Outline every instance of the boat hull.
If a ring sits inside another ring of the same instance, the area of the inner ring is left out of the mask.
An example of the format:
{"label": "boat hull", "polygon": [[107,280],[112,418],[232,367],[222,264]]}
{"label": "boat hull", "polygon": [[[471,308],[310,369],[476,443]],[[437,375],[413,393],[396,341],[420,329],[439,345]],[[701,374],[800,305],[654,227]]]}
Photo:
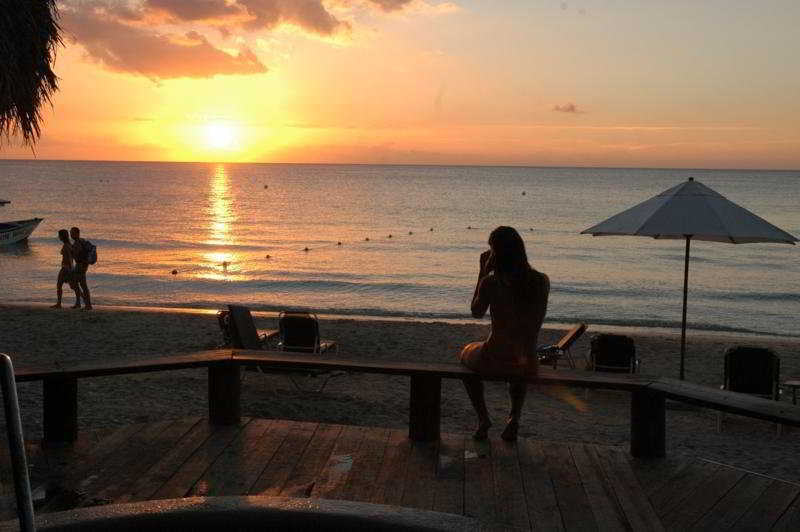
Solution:
{"label": "boat hull", "polygon": [[0,246],[9,245],[26,240],[43,219],[39,218],[33,218],[35,219],[13,221],[0,223]]}

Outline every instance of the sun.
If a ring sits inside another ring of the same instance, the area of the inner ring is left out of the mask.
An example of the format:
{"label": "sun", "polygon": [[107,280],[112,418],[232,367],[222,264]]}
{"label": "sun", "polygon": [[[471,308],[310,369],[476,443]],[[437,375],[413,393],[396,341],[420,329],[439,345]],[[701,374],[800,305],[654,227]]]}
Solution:
{"label": "sun", "polygon": [[216,122],[210,123],[204,126],[204,135],[207,146],[217,149],[228,149],[233,148],[236,142],[236,129],[232,124]]}

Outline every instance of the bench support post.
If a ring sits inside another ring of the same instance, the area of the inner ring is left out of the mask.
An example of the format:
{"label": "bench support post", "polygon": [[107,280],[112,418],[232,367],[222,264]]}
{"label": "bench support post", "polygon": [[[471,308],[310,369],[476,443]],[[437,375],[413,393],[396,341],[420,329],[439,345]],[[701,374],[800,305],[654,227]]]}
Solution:
{"label": "bench support post", "polygon": [[240,364],[233,362],[224,364],[212,365],[208,366],[208,385],[209,419],[210,423],[216,425],[234,425],[239,423],[241,419],[241,387]]}
{"label": "bench support post", "polygon": [[441,387],[441,378],[437,376],[431,376],[411,375],[410,391],[409,426],[409,438],[413,441],[428,442],[440,440]]}
{"label": "bench support post", "polygon": [[77,378],[48,378],[43,380],[43,439],[45,444],[61,444],[74,442],[77,438],[78,431],[77,410]]}
{"label": "bench support post", "polygon": [[660,458],[665,456],[665,398],[663,394],[645,390],[632,391],[631,398],[631,434],[630,451],[632,456],[638,458]]}

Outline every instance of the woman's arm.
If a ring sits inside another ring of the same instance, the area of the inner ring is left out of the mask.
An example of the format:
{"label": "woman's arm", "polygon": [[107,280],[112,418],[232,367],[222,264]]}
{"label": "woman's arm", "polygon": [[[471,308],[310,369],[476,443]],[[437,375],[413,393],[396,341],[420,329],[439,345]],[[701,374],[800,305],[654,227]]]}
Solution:
{"label": "woman's arm", "polygon": [[474,318],[482,318],[488,309],[490,303],[490,299],[487,293],[489,289],[489,276],[494,266],[493,256],[491,251],[487,251],[481,254],[479,274],[471,304],[471,313]]}

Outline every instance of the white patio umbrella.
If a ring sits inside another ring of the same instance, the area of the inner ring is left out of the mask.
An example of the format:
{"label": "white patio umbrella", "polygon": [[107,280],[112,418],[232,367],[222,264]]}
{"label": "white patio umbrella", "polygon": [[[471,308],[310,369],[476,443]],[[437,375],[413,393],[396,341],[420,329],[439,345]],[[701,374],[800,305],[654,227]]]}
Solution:
{"label": "white patio umbrella", "polygon": [[685,344],[689,261],[691,239],[735,244],[768,242],[794,244],[798,239],[731,201],[713,190],[690,177],[687,181],[669,189],[580,233],[596,236],[620,235],[645,236],[660,239],[686,239],[685,254],[681,343],[680,379],[684,379]]}

